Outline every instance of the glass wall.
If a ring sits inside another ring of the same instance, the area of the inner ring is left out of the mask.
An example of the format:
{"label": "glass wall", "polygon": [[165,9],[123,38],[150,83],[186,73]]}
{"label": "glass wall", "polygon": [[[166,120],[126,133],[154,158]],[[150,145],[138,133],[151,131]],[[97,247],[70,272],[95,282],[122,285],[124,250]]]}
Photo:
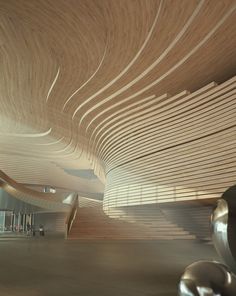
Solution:
{"label": "glass wall", "polygon": [[5,211],[0,211],[0,232],[4,232],[5,228]]}
{"label": "glass wall", "polygon": [[13,212],[11,211],[0,211],[0,232],[10,231],[14,230],[12,229],[13,225]]}
{"label": "glass wall", "polygon": [[5,231],[12,231],[12,225],[13,213],[8,211],[6,212],[5,213]]}
{"label": "glass wall", "polygon": [[27,225],[32,225],[33,221],[33,214],[14,213],[13,211],[0,211],[0,232],[7,232],[11,231],[18,232],[26,232],[27,230]]}

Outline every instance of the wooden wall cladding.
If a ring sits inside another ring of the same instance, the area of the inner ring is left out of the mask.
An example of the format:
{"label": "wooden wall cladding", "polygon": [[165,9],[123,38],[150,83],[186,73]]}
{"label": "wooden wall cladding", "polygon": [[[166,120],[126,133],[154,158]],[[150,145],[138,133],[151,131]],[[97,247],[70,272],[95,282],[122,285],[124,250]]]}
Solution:
{"label": "wooden wall cladding", "polygon": [[180,99],[169,98],[162,101],[156,101],[156,110],[147,109],[143,114],[137,112],[133,118],[126,117],[124,126],[120,122],[119,132],[114,131],[115,137],[108,139],[101,152],[107,164],[107,182],[104,201],[104,207],[125,206],[139,204],[171,202],[175,201],[212,198],[219,198],[223,191],[235,183],[236,151],[235,147],[236,139],[236,78],[234,77],[224,83],[217,85],[212,83],[190,94],[182,93]]}

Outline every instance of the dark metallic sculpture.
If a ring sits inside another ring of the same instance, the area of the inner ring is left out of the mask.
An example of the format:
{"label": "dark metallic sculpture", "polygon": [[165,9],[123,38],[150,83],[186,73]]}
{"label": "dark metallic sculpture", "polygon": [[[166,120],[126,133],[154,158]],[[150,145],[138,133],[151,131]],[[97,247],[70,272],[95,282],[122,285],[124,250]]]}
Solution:
{"label": "dark metallic sculpture", "polygon": [[184,273],[181,278],[179,286],[179,295],[184,296],[236,296],[236,277],[230,270],[236,273],[236,186],[232,186],[222,195],[222,199],[218,200],[217,205],[212,215],[211,220],[214,244],[218,253],[229,267],[217,262],[200,261],[192,264],[186,268]]}
{"label": "dark metallic sculpture", "polygon": [[236,186],[232,186],[223,194],[222,199],[218,200],[217,206],[212,215],[212,218],[213,242],[218,253],[229,267],[230,267],[233,272],[236,273]]}

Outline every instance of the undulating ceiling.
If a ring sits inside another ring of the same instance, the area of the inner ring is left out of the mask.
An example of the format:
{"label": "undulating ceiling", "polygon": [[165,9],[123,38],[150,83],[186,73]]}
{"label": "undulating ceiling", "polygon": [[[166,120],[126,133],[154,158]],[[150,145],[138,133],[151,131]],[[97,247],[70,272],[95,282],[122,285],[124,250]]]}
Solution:
{"label": "undulating ceiling", "polygon": [[235,99],[236,39],[236,1],[192,0],[80,0],[0,0],[0,103],[0,169],[14,180],[21,183],[62,187],[92,197],[101,195],[105,191],[106,206],[151,203],[166,200],[218,197],[221,192],[235,180],[234,168],[236,163],[235,134],[236,121],[235,116]]}

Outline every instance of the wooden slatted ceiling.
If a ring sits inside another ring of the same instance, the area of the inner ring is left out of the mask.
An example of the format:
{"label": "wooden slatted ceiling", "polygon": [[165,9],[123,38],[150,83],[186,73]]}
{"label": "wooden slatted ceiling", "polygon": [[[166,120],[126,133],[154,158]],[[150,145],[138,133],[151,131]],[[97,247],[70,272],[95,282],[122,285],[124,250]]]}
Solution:
{"label": "wooden slatted ceiling", "polygon": [[[217,198],[229,186],[235,183],[235,94],[236,38],[235,34],[236,0],[199,0],[177,1],[150,0],[125,1],[95,0],[56,0],[0,0],[0,55],[1,59],[0,94],[0,168],[19,183],[48,184],[94,194],[103,192],[105,183],[105,195],[104,206],[118,206],[142,203],[151,203],[194,198]],[[93,168],[99,180],[88,181],[68,174],[65,169]]]}
{"label": "wooden slatted ceiling", "polygon": [[[170,105],[166,112],[160,112],[157,108],[157,112],[147,112],[144,118],[141,117],[134,120],[127,121],[127,129],[125,125],[115,138],[112,138],[113,147],[103,144],[112,153],[112,148],[114,147],[115,153],[120,156],[119,147],[122,147],[123,151],[125,151],[126,140],[128,143],[127,147],[136,146],[138,141],[143,141],[142,143],[146,145],[145,138],[153,138],[153,135],[157,134],[160,143],[164,137],[164,145],[170,145],[168,139],[169,137],[172,142],[177,142],[175,138],[180,136],[176,132],[181,133],[181,126],[184,127],[184,137],[188,136],[187,132],[189,129],[191,134],[196,136],[194,132],[194,127],[198,124],[204,123],[204,121],[211,123],[209,116],[216,118],[220,121],[220,116],[227,117],[224,112],[228,106],[230,111],[233,108],[229,105],[234,105],[236,90],[235,78],[233,78],[234,83],[224,89],[214,93],[213,95],[209,94],[204,94],[204,99],[202,100],[200,96],[196,97],[195,99],[191,99],[191,95],[186,97],[184,103],[175,108]],[[209,131],[205,128],[199,131],[209,133]],[[221,112],[219,117],[217,116],[217,112]],[[114,162],[114,152],[112,155],[112,159]],[[106,157],[106,153],[101,155]],[[182,142],[185,140],[178,139]]]}

